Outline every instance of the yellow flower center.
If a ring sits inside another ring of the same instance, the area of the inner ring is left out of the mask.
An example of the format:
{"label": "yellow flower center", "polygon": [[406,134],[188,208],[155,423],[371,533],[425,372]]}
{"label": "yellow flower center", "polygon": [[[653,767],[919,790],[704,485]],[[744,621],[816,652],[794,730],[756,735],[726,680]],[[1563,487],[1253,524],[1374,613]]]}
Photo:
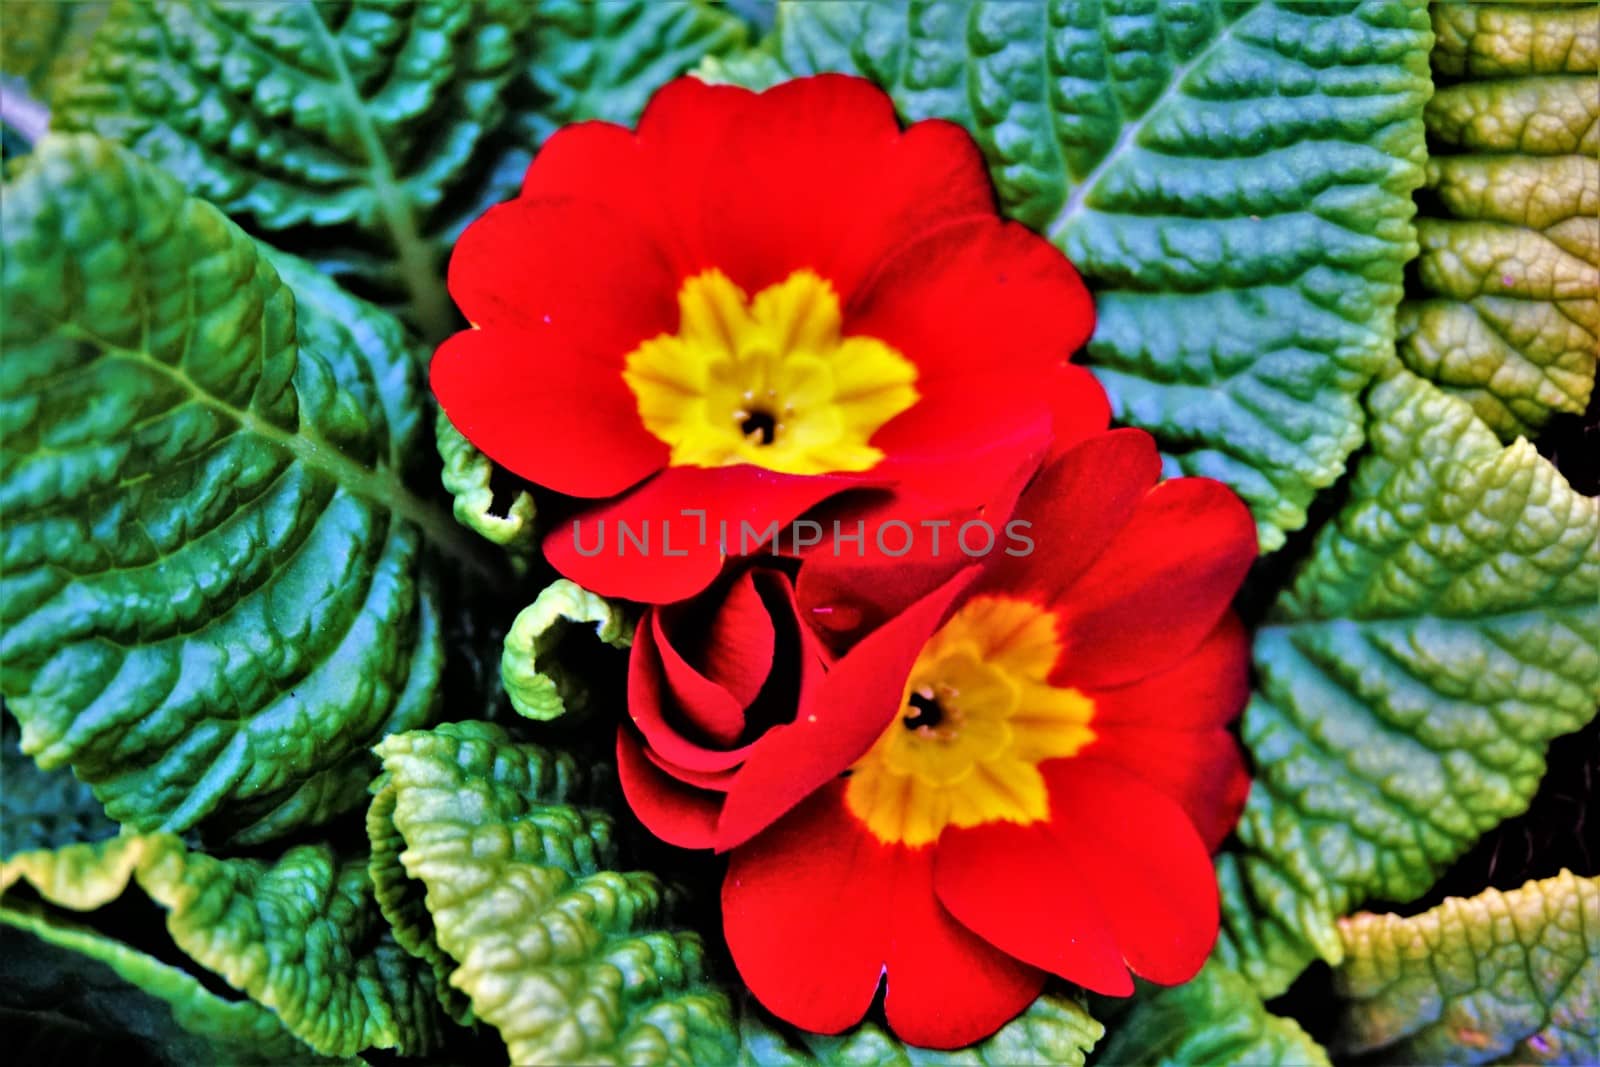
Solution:
{"label": "yellow flower center", "polygon": [[750,298],[722,272],[713,269],[686,279],[679,292],[680,322],[677,334],[661,334],[644,342],[627,356],[623,376],[635,396],[642,422],[649,431],[670,446],[671,465],[713,467],[745,463],[792,475],[864,471],[874,466],[884,454],[868,442],[881,426],[916,403],[916,367],[886,343],[868,336],[842,336],[840,301],[829,282],[809,270],[799,270]]}
{"label": "yellow flower center", "polygon": [[1061,650],[1055,615],[1024,599],[980,595],[967,603],[924,645],[911,671],[899,716],[852,769],[845,794],[849,808],[880,841],[916,847],[933,842],[947,825],[966,827],[994,821],[1033,822],[1048,818],[1048,796],[1038,763],[1073,755],[1092,740],[1093,701],[1077,690],[1049,685],[1048,678]]}

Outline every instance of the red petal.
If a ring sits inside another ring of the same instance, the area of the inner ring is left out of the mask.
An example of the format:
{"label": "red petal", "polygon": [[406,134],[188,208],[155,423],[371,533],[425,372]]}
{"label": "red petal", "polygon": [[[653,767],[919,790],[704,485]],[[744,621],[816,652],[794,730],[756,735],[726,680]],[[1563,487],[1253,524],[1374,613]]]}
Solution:
{"label": "red petal", "polygon": [[[780,474],[757,467],[743,465],[717,468],[672,467],[627,494],[583,513],[570,523],[552,530],[543,541],[548,561],[564,575],[599,594],[652,603],[666,603],[692,596],[714,581],[725,558],[719,539],[725,529],[731,554],[760,552],[765,542],[760,535],[776,524],[781,536],[791,520],[826,497],[864,484],[858,477],[833,475],[809,476]],[[648,549],[642,550],[635,541],[648,530]],[[633,534],[635,542],[622,537],[622,524]]]}
{"label": "red petal", "polygon": [[[677,277],[655,239],[630,218],[596,204],[571,199],[517,200],[494,207],[465,230],[453,250],[448,271],[448,289],[468,321],[481,328],[509,328],[536,333],[544,326],[562,327],[570,349],[561,355],[593,358],[620,372],[625,355],[647,338],[677,330]],[[530,364],[528,373],[540,373],[545,359]]]}
{"label": "red petal", "polygon": [[993,557],[981,589],[1026,596],[1048,604],[1060,601],[1126,525],[1160,475],[1160,460],[1152,437],[1140,430],[1121,429],[1095,435],[1072,447],[1040,472],[1020,497],[1011,521],[1029,524],[1023,529],[1034,545],[1027,555]]}
{"label": "red petal", "polygon": [[899,248],[852,297],[845,310],[846,331],[878,337],[899,350],[919,366],[918,389],[926,392],[945,376],[967,379],[975,386],[998,377],[1016,378],[1026,391],[1012,395],[1036,395],[1037,386],[1025,384],[1042,370],[1063,364],[1088,339],[1093,327],[1092,302],[1077,272],[1062,253],[1023,225],[990,215],[948,223]]}
{"label": "red petal", "polygon": [[[675,708],[696,728],[708,737],[716,748],[725,749],[736,744],[745,727],[744,705],[724,688],[702,675],[685,661],[662,632],[661,611],[653,610],[648,613],[653,647],[659,658],[667,685],[674,700]],[[770,668],[771,649],[769,645],[767,667]]]}
{"label": "red petal", "polygon": [[627,705],[630,719],[639,730],[652,752],[670,768],[681,768],[690,772],[713,773],[726,771],[738,766],[744,759],[749,746],[726,750],[711,749],[686,739],[670,720],[664,698],[665,678],[654,625],[641,624],[637,629],[629,660]]}
{"label": "red petal", "polygon": [[772,593],[784,604],[783,594],[775,587],[782,583],[780,576],[765,570],[747,570],[734,579],[702,634],[698,635],[699,654],[693,660],[705,676],[729,691],[741,707],[747,707],[754,702],[772,670],[776,635],[769,607],[756,585],[756,578],[772,578]]}
{"label": "red petal", "polygon": [[1024,825],[999,822],[968,828],[948,827],[936,846],[935,883],[940,901],[961,923],[1004,952],[1095,991],[1112,995],[1129,995],[1134,988],[1102,904],[1088,888],[1056,834],[1057,828],[1047,823]]}
{"label": "red petal", "polygon": [[669,456],[666,446],[642,427],[633,396],[616,370],[583,356],[569,326],[551,326],[532,331],[466,330],[451,337],[438,349],[431,364],[431,383],[442,407],[458,430],[494,460],[527,480],[570,495],[600,498],[620,492],[662,467]]}
{"label": "red petal", "polygon": [[1252,783],[1237,741],[1226,729],[1183,730],[1152,726],[1109,727],[1080,755],[1114,765],[1142,779],[1181,805],[1210,851],[1214,851],[1235,827]]}
{"label": "red petal", "polygon": [[752,745],[746,763],[730,790],[719,824],[719,850],[735,847],[772,823],[810,793],[844,771],[867,750],[895,716],[915,657],[945,616],[946,611],[976,575],[974,568],[956,575],[857,645],[825,675],[814,699],[803,703],[795,722],[773,728]]}
{"label": "red petal", "polygon": [[1229,611],[1197,648],[1174,665],[1127,685],[1090,691],[1095,704],[1095,728],[1147,727],[1191,731],[1224,726],[1240,713],[1249,695],[1249,637],[1237,616]]}
{"label": "red petal", "polygon": [[1084,756],[1041,764],[1050,794],[1052,828],[1070,864],[1100,902],[1125,961],[1136,974],[1162,984],[1177,984],[1194,976],[1215,943],[1219,920],[1217,881],[1208,850],[1184,811],[1175,801],[1126,771]]}
{"label": "red petal", "polygon": [[1128,523],[1059,604],[1067,644],[1057,675],[1082,689],[1117,685],[1166,668],[1190,652],[1217,626],[1257,554],[1255,524],[1241,500],[1223,484],[1205,478],[1181,478],[1163,483],[1144,496]]}
{"label": "red petal", "polygon": [[719,795],[691,787],[666,775],[649,759],[627,729],[618,730],[617,749],[618,777],[629,806],[646,828],[665,842],[684,848],[709,848],[713,842],[715,823],[721,800]]}
{"label": "red petal", "polygon": [[1110,425],[1111,412],[1109,399],[1098,381],[1088,369],[1073,363],[1057,368],[1054,375],[1041,384],[1041,388],[1047,389],[1052,413],[1054,439],[1047,463],[1061,456],[1073,446],[1093,436],[1104,433]]}
{"label": "red petal", "polygon": [[796,268],[809,267],[832,281],[842,297],[848,297],[860,278],[910,236],[950,219],[977,214],[995,216],[994,202],[981,154],[965,131],[943,122],[920,123],[902,134],[887,94],[864,79],[828,74],[785,82],[763,93],[731,120],[697,191],[710,208],[704,216],[708,246],[717,264],[750,292],[780,281]]}
{"label": "red petal", "polygon": [[1043,975],[1002,955],[953,921],[936,902],[932,882],[932,848],[915,850],[878,843],[844,808],[842,782],[826,787],[775,827],[733,853],[722,893],[725,933],[739,973],[760,1001],[779,1016],[810,1031],[837,1032],[857,1022],[871,1004],[881,976],[887,971],[885,1011],[898,1036],[917,1045],[940,1048],[960,1047],[988,1035],[1031,1002],[1043,986]]}

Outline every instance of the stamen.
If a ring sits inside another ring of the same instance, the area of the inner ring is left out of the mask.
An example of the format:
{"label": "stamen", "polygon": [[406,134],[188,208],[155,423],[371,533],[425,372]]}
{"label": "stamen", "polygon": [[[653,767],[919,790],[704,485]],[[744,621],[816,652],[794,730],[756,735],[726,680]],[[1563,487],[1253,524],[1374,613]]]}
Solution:
{"label": "stamen", "polygon": [[773,415],[768,411],[757,409],[752,411],[736,413],[741,417],[740,430],[744,437],[752,443],[764,446],[772,444],[775,438],[778,425]]}
{"label": "stamen", "polygon": [[907,730],[914,730],[924,728],[936,728],[945,719],[945,711],[933,694],[931,689],[924,688],[911,694],[907,702],[915,714],[903,716],[902,723]]}

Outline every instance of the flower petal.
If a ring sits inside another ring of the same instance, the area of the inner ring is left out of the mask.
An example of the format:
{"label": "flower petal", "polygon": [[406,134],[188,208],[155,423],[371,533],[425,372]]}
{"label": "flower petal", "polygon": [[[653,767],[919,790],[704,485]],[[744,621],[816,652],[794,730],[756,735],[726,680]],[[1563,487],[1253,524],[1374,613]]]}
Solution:
{"label": "flower petal", "polygon": [[1130,520],[1059,603],[1066,645],[1057,674],[1082,689],[1117,685],[1166,668],[1192,651],[1216,627],[1257,555],[1256,526],[1243,502],[1223,484],[1206,478],[1180,478],[1162,483],[1143,497]]}
{"label": "flower petal", "polygon": [[1043,986],[1043,973],[1010,959],[961,927],[937,904],[932,885],[932,851],[878,843],[844,807],[842,783],[832,783],[781,822],[732,854],[722,893],[725,933],[738,971],[757,998],[780,1017],[809,1030],[832,1033],[852,1025],[865,1014],[886,971],[885,1012],[900,1038],[925,1047],[956,1048],[987,1036],[1031,1002]]}
{"label": "flower petal", "polygon": [[1001,555],[993,557],[979,590],[1024,596],[1049,606],[1065,599],[1073,585],[1120,534],[1160,476],[1160,459],[1152,437],[1140,430],[1120,429],[1093,436],[1070,448],[1044,468],[1020,496],[1011,521],[1024,523],[1034,544],[1030,554],[1016,557]]}
{"label": "flower petal", "polygon": [[617,747],[617,768],[618,778],[628,805],[649,831],[669,844],[692,849],[710,848],[714,842],[716,817],[720,806],[720,795],[702,790],[670,777],[648,759],[637,741],[625,726],[618,730]]}
{"label": "flower petal", "polygon": [[[746,570],[733,579],[708,622],[703,620],[703,633],[698,636],[696,653],[690,659],[706,677],[729,692],[740,707],[748,707],[756,698],[772,670],[776,635],[770,606],[757,588],[756,580],[769,572]],[[781,593],[774,589],[778,604],[785,605]]]}
{"label": "flower petal", "polygon": [[994,822],[968,828],[947,827],[937,842],[934,878],[939,900],[964,925],[1006,953],[1097,992],[1112,995],[1129,995],[1134,989],[1104,907],[1074,867],[1072,856],[1059,839],[1057,825]]}
{"label": "flower petal", "polygon": [[1111,764],[1139,777],[1181,805],[1209,850],[1214,851],[1235,827],[1252,784],[1238,742],[1228,730],[1218,728],[1189,731],[1147,726],[1106,729],[1081,755]]}
{"label": "flower petal", "polygon": [[726,125],[725,140],[713,153],[718,165],[704,173],[699,196],[712,208],[703,214],[707,243],[718,265],[750,292],[775,283],[799,266],[809,267],[831,281],[845,299],[869,270],[912,235],[950,219],[996,212],[987,171],[973,139],[955,125],[936,121],[917,124],[902,134],[888,95],[865,79],[826,74],[785,82],[760,94]]}
{"label": "flower petal", "polygon": [[1076,874],[1097,896],[1126,964],[1139,976],[1167,985],[1187,981],[1199,970],[1215,941],[1220,920],[1216,876],[1207,847],[1179,803],[1137,777],[1117,767],[1082,755],[1040,765],[1050,791],[1052,828]]}
{"label": "flower petal", "polygon": [[574,496],[605,497],[626,490],[666,464],[668,448],[641,426],[634,400],[617,372],[580,354],[581,341],[568,326],[550,326],[531,331],[467,330],[450,337],[437,351],[431,365],[431,386],[453,425],[492,459],[531,482]]}
{"label": "flower petal", "polygon": [[680,768],[690,772],[713,773],[726,771],[739,765],[748,751],[748,746],[724,750],[700,745],[688,739],[671,720],[670,709],[665,701],[669,695],[655,626],[647,623],[638,626],[629,659],[627,706],[629,717],[653,753],[671,769]]}
{"label": "flower petal", "polygon": [[[465,229],[453,249],[448,270],[448,290],[466,317],[475,327],[536,331],[543,326],[561,327],[570,348],[560,354],[600,360],[620,373],[625,356],[643,340],[677,328],[677,277],[653,236],[628,217],[593,203],[570,199],[519,199],[495,206]],[[546,357],[528,368],[542,373]]]}
{"label": "flower petal", "polygon": [[[673,699],[673,708],[718,749],[727,749],[737,743],[745,725],[744,706],[726,689],[707,678],[685,661],[662,631],[662,610],[653,610],[648,613],[653,649],[657,653],[667,687]],[[766,666],[770,669],[770,644]]]}
{"label": "flower petal", "polygon": [[867,750],[897,713],[914,658],[945,616],[945,612],[976,575],[976,568],[956,575],[859,643],[824,676],[814,700],[803,703],[795,722],[773,728],[752,745],[746,763],[730,790],[719,824],[718,850],[736,847],[772,823],[810,793],[844,771]]}
{"label": "flower petal", "polygon": [[[772,528],[781,532],[790,521],[826,497],[867,483],[849,475],[786,475],[747,465],[717,468],[670,467],[627,494],[582,513],[569,524],[552,530],[542,542],[547,559],[558,571],[596,593],[651,603],[667,603],[694,595],[714,581],[726,556],[761,551]],[[730,551],[725,554],[720,539],[725,533]],[[635,540],[624,538],[624,524]],[[640,548],[641,533],[648,541]]]}

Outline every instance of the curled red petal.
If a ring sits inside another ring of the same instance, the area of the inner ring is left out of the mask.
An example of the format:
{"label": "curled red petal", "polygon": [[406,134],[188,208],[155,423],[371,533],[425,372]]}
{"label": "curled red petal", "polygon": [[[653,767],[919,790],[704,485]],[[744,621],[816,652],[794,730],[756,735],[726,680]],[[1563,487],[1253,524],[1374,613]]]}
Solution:
{"label": "curled red petal", "polygon": [[618,731],[617,747],[618,778],[629,807],[650,832],[669,844],[692,849],[710,848],[714,842],[716,817],[720,806],[721,795],[700,789],[665,773],[647,757],[636,739],[625,726]]}

